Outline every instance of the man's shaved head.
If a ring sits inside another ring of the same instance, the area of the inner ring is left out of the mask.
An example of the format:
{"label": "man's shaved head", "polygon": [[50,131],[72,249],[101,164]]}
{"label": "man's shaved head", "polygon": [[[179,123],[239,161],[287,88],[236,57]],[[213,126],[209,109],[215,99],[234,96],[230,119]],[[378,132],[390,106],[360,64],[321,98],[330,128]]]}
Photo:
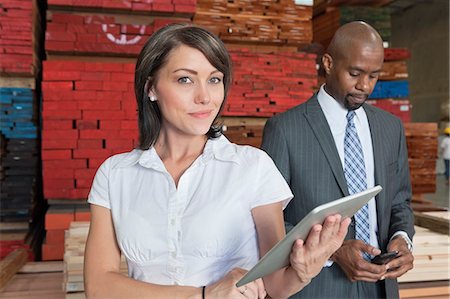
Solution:
{"label": "man's shaved head", "polygon": [[349,53],[349,50],[355,46],[355,43],[375,47],[379,47],[383,48],[383,43],[382,39],[378,33],[373,27],[366,23],[361,21],[354,21],[346,24],[340,27],[335,33],[328,47],[326,52],[330,54],[333,58],[340,59],[340,56]]}
{"label": "man's shaved head", "polygon": [[327,50],[322,58],[324,69],[326,73],[326,78],[325,91],[347,109],[352,110],[357,109],[363,105],[365,101],[373,91],[382,67],[384,58],[384,53],[383,42],[380,36],[375,29],[366,23],[357,21],[349,23],[344,25],[337,30]]}

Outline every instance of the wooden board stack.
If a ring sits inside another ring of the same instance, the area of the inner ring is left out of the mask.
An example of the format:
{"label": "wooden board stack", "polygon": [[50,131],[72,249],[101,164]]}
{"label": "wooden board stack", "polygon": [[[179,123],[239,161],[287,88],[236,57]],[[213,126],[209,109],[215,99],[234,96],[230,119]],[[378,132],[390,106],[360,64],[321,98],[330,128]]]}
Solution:
{"label": "wooden board stack", "polygon": [[[40,1],[34,0],[10,0],[0,2],[0,133],[2,137],[2,143],[0,191],[0,222],[24,222],[28,228],[30,222],[33,227],[35,210],[44,204],[39,192],[38,151],[38,96],[35,89],[35,81],[40,72],[40,67],[42,30],[40,12]],[[16,242],[24,242],[23,235]]]}
{"label": "wooden board stack", "polygon": [[248,116],[269,117],[286,110],[306,101],[317,87],[317,74],[314,54],[300,53],[284,53],[268,54],[251,52],[245,49],[229,51],[233,60],[234,74],[233,83],[223,113],[224,116]]}
{"label": "wooden board stack", "polygon": [[436,166],[438,139],[438,129],[436,123],[405,123],[405,131],[410,169],[413,193],[415,195],[426,193],[434,193],[436,189]]}
{"label": "wooden board stack", "polygon": [[384,41],[389,41],[391,35],[390,14],[389,8],[383,7],[355,6],[346,5],[340,6],[334,6],[329,3],[324,13],[313,18],[313,41],[322,44],[326,48],[330,42],[336,30],[342,25],[349,22],[359,20],[364,20],[373,26],[380,34]]}
{"label": "wooden board stack", "polygon": [[[42,88],[44,97],[42,113],[43,122],[42,143],[43,176],[44,182],[44,196],[48,199],[86,199],[92,180],[97,169],[104,160],[112,154],[131,150],[137,139],[137,125],[136,104],[134,98],[133,84],[134,64],[129,64],[109,62],[99,63],[76,61],[45,61]],[[65,167],[61,168],[62,163]]]}
{"label": "wooden board stack", "polygon": [[259,148],[261,144],[262,140],[262,135],[264,126],[268,118],[235,117],[222,117],[221,120],[224,126],[224,135],[232,142],[237,144],[250,145],[254,146]]}
{"label": "wooden board stack", "polygon": [[134,77],[135,58],[148,38],[155,30],[169,23],[188,23],[196,9],[196,0],[143,1],[137,0],[103,1],[87,0],[67,1],[49,0],[47,15],[46,49],[48,61],[43,64],[42,145],[43,183],[44,197],[52,203],[46,218],[47,235],[42,248],[44,260],[62,259],[64,250],[62,239],[62,231],[67,228],[67,220],[75,220],[72,205],[77,200],[86,201],[91,183],[97,169],[108,156],[133,149],[137,138],[136,108],[133,83]]}
{"label": "wooden board stack", "polygon": [[385,48],[385,59],[382,70],[380,74],[379,80],[376,85],[373,92],[369,98],[368,103],[387,111],[400,118],[404,122],[411,122],[411,105],[408,97],[409,93],[408,76],[406,61],[410,56],[408,49],[398,48]]}
{"label": "wooden board stack", "polygon": [[[224,41],[232,56],[234,72],[233,84],[223,111],[224,118],[231,117],[233,123],[237,119],[238,126],[227,126],[226,135],[234,142],[242,144],[260,145],[263,126],[255,126],[247,124],[250,116],[256,119],[250,123],[262,123],[256,118],[266,118],[291,108],[307,100],[317,87],[316,55],[298,51],[302,48],[311,44],[312,36],[312,6],[296,5],[294,0],[269,0],[259,1],[251,0],[213,1],[199,0],[197,4],[197,11],[193,19],[194,23],[207,28],[216,34]],[[237,117],[246,118],[238,122]]]}
{"label": "wooden board stack", "polygon": [[[441,298],[447,298],[450,294],[450,274],[449,270],[450,266],[450,238],[448,234],[441,234],[415,225],[416,234],[413,239],[414,247],[414,268],[399,278],[400,286],[400,298],[422,298],[426,296],[435,296]],[[446,212],[425,212],[424,214],[441,218],[450,221],[450,212]]]}
{"label": "wooden board stack", "polygon": [[[65,238],[64,269],[63,288],[66,293],[71,293],[68,298],[76,297],[78,298],[83,295],[84,289],[83,269],[85,245],[89,229],[89,222],[80,222],[76,221],[70,223],[70,227],[65,232]],[[121,257],[120,273],[126,276],[128,271],[124,256]]]}
{"label": "wooden board stack", "polygon": [[2,29],[0,33],[0,72],[1,76],[7,76],[33,77],[39,72],[39,59],[37,51],[41,32],[39,9],[35,0],[11,0],[0,3],[0,26]]}
{"label": "wooden board stack", "polygon": [[72,221],[90,221],[90,214],[88,204],[84,201],[70,201],[71,205],[64,201],[50,200],[49,201],[50,206],[45,216],[45,228],[46,232],[45,241],[42,245],[42,260],[62,260],[64,253],[64,232],[69,228]]}
{"label": "wooden board stack", "polygon": [[226,43],[250,43],[280,45],[302,45],[311,43],[312,37],[312,8],[308,6],[296,5],[293,0],[267,0],[261,1],[249,0],[251,1],[239,0],[224,1],[218,0],[199,0],[197,4],[197,11],[194,18],[194,23],[206,27],[216,34]]}

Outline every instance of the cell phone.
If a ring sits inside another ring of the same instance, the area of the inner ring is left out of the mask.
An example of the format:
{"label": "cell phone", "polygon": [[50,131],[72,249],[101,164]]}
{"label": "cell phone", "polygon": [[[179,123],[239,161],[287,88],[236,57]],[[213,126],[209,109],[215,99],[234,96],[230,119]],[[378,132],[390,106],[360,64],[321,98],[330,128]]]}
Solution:
{"label": "cell phone", "polygon": [[398,256],[398,251],[391,251],[393,252],[389,252],[383,253],[374,257],[371,259],[371,263],[377,264],[378,265],[382,265],[387,263],[392,260]]}

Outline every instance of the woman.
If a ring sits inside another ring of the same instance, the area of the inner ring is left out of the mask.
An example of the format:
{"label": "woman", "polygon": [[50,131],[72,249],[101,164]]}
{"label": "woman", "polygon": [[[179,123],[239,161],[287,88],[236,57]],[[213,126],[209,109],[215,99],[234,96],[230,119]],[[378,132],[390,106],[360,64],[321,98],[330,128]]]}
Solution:
{"label": "woman", "polygon": [[[323,225],[314,226],[306,242],[297,239],[291,254],[291,265],[268,276],[239,288],[234,285],[265,253],[285,235],[282,211],[293,195],[271,159],[263,152],[253,147],[233,145],[221,133],[221,128],[216,122],[231,82],[231,60],[223,44],[217,37],[202,28],[186,25],[168,25],[153,34],[139,55],[135,75],[135,90],[139,113],[140,149],[111,157],[98,169],[88,200],[91,204],[91,224],[85,254],[85,280],[86,294],[90,298],[265,298],[267,292],[272,298],[287,297],[304,287],[320,270],[327,259],[341,245],[350,220],[341,221],[340,215],[329,216]],[[126,256],[130,278],[119,275],[120,253]]]}

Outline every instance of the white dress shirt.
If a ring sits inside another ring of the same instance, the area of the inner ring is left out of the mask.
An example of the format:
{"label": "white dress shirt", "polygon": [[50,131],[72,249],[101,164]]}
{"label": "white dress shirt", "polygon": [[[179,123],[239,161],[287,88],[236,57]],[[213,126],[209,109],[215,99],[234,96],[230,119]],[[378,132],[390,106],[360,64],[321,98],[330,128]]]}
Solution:
{"label": "white dress shirt", "polygon": [[[344,169],[344,145],[345,131],[347,123],[347,119],[346,117],[348,110],[342,106],[324,90],[324,85],[322,85],[317,95],[319,103],[325,115],[334,139],[343,167]],[[366,175],[367,188],[373,188],[375,183],[374,174],[374,162],[372,142],[369,124],[366,114],[362,106],[354,111],[355,113],[354,122],[363,151]],[[370,245],[379,248],[377,236],[378,227],[377,224],[377,215],[375,198],[373,198],[368,202],[369,208],[370,238]]]}
{"label": "white dress shirt", "polygon": [[156,284],[193,286],[197,287],[214,283],[235,267],[250,269],[259,259],[259,253],[255,225],[250,211],[257,206],[283,201],[283,209],[293,196],[286,182],[268,155],[257,148],[232,144],[224,136],[212,140],[208,140],[201,156],[197,158],[181,177],[177,187],[154,148],[145,151],[137,150],[113,156],[104,162],[97,172],[89,196],[88,202],[110,209],[118,244],[128,263],[129,275],[135,279]]}

